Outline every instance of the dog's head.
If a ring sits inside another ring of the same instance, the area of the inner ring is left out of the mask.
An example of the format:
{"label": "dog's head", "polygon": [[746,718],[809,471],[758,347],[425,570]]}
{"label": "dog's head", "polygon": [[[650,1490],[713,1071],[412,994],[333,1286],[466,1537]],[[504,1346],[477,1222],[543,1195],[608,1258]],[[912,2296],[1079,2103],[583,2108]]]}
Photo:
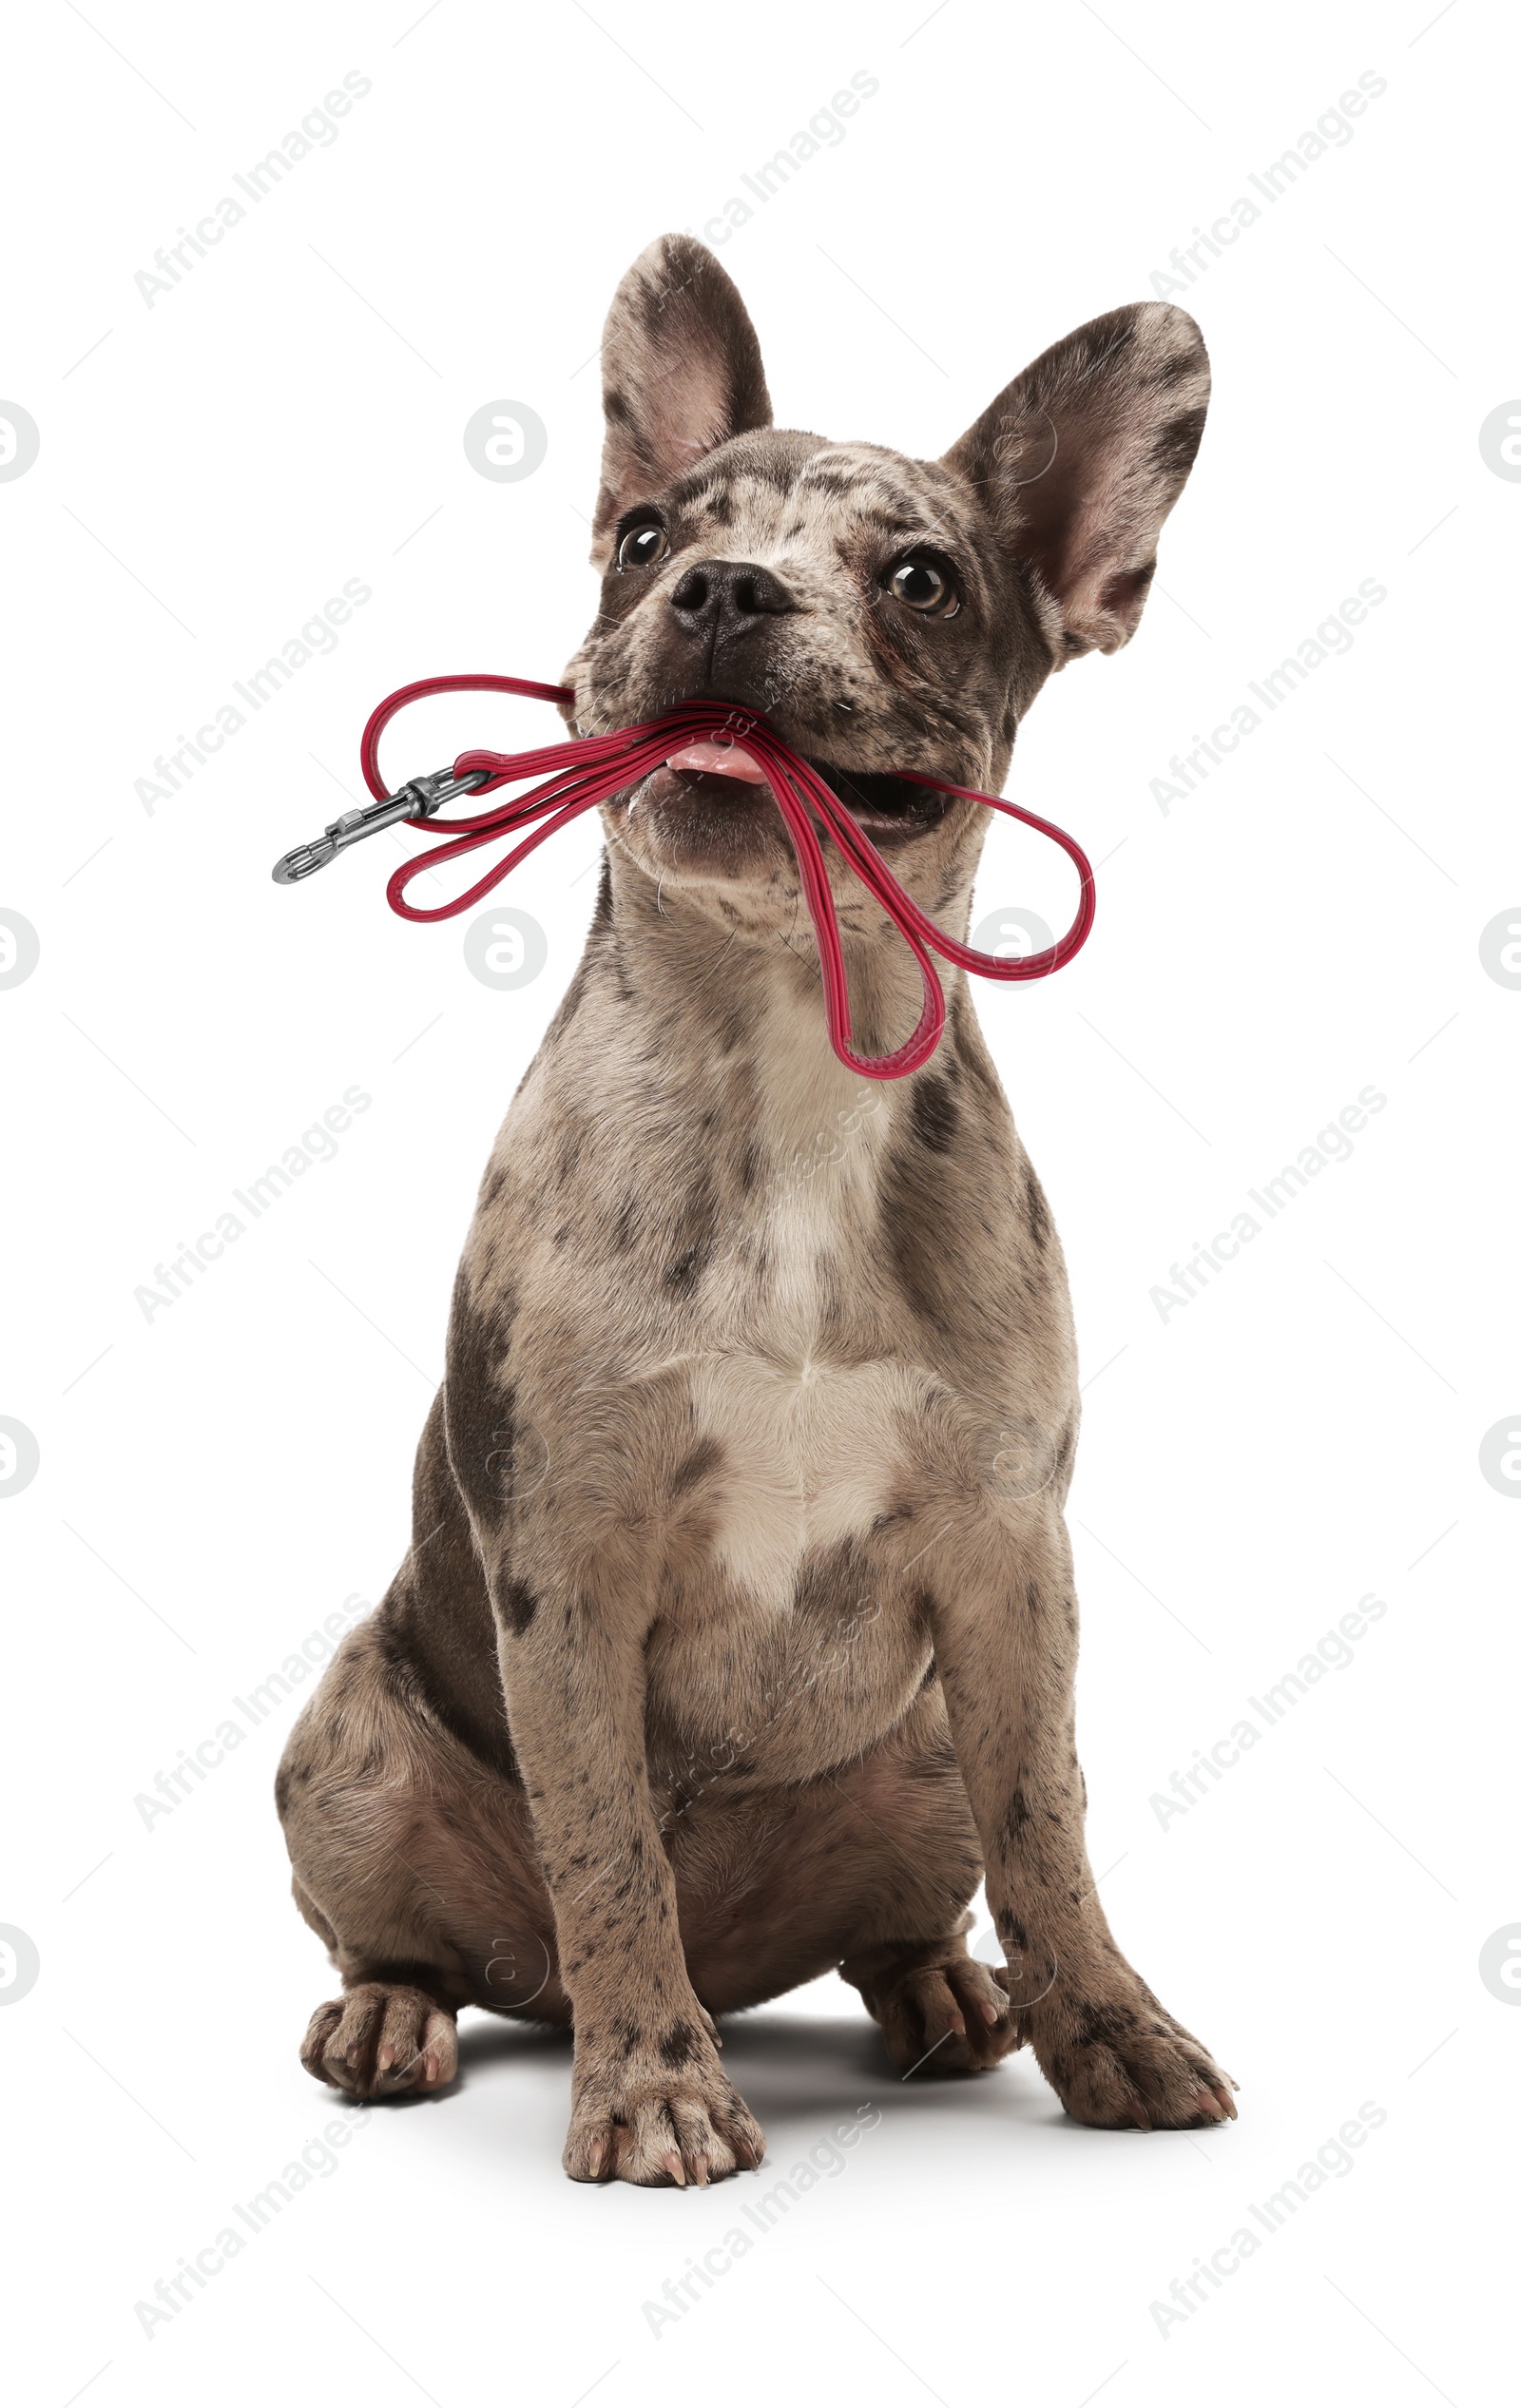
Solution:
{"label": "dog's head", "polygon": [[[919,461],[877,446],[776,430],[756,335],[734,285],[711,252],[688,237],[665,236],[641,255],[615,295],[603,344],[606,436],[592,560],[603,571],[601,613],[568,672],[579,728],[589,734],[645,720],[685,699],[715,698],[764,712],[786,741],[822,772],[911,890],[947,896],[970,879],[987,812],[894,773],[915,770],[996,793],[1006,776],[1017,724],[1047,676],[1080,652],[1116,650],[1134,633],[1154,569],[1157,535],[1186,477],[1200,440],[1208,395],[1208,360],[1195,321],[1169,303],[1139,303],[1093,320],[1050,348],[1006,389],[938,462]],[[606,806],[609,838],[664,887],[748,905],[797,896],[790,844],[765,785],[738,775],[743,757],[701,747]]]}

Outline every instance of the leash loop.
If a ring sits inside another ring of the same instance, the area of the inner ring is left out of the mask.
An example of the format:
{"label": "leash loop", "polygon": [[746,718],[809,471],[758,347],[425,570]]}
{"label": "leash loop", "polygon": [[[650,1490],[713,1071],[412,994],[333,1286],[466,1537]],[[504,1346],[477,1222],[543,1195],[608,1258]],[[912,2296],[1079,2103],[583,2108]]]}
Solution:
{"label": "leash loop", "polygon": [[[1013,959],[978,951],[950,936],[918,907],[825,779],[780,737],[763,717],[716,702],[688,702],[637,725],[509,755],[481,749],[460,753],[452,765],[388,791],[377,764],[379,739],[392,719],[411,703],[441,693],[490,690],[568,706],[572,689],[488,673],[422,679],[394,691],[373,712],[361,737],[360,766],[374,801],[342,814],[320,838],[283,856],[272,874],[283,885],[307,877],[348,846],[390,824],[428,827],[445,840],[399,866],[387,881],[387,900],[399,916],[428,924],[470,910],[559,828],[648,775],[687,744],[720,739],[729,741],[760,769],[787,830],[818,939],[828,1035],[838,1057],[858,1075],[884,1080],[903,1076],[930,1058],[945,1027],[946,1004],[932,954],[972,973],[1009,983],[1045,977],[1065,965],[1084,945],[1093,924],[1096,897],[1092,869],[1077,841],[1058,826],[1012,802],[915,771],[896,773],[921,786],[975,800],[1038,832],[1064,849],[1079,874],[1077,915],[1063,936],[1036,954]],[[897,928],[919,969],[924,1004],[914,1032],[889,1053],[864,1057],[854,1049],[843,949],[815,816],[821,821],[855,874]],[[405,891],[419,874],[525,828],[530,832],[464,893],[442,905],[425,908],[408,903]],[[518,800],[446,820],[435,818],[443,803],[538,780]]]}

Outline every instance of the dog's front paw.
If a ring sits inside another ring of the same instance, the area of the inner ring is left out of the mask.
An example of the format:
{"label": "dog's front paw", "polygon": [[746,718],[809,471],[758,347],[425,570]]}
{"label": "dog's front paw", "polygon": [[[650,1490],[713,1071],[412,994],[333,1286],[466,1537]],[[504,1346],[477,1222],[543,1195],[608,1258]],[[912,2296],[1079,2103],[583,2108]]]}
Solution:
{"label": "dog's front paw", "polygon": [[571,2122],[563,2157],[564,2169],[576,2181],[600,2182],[619,2179],[645,2186],[700,2186],[760,2164],[765,2150],[765,2135],[721,2068],[704,2015],[702,2022],[678,2022],[663,2031],[643,2032],[630,2023],[611,2033],[578,2032]]}
{"label": "dog's front paw", "polygon": [[1079,2002],[1029,2020],[1029,2032],[1043,2071],[1073,2120],[1108,2129],[1199,2129],[1235,2118],[1234,2083],[1192,2034],[1177,2026],[1144,1990],[1137,1998]]}

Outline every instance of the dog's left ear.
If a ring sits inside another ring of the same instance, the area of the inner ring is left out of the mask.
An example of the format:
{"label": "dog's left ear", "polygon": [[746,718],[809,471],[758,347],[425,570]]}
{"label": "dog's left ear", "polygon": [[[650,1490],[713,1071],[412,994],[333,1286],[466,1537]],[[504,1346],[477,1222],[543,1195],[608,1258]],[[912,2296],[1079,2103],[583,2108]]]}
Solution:
{"label": "dog's left ear", "polygon": [[739,292],[712,252],[692,238],[668,234],[647,246],[619,284],[606,320],[602,351],[606,433],[595,525],[594,563],[604,563],[608,536],[621,513],[636,501],[651,498],[707,453],[735,435],[771,425],[772,412],[758,338]]}
{"label": "dog's left ear", "polygon": [[1112,653],[1133,635],[1154,570],[1157,537],[1189,473],[1202,434],[1209,394],[1209,363],[1200,329],[1185,312],[1166,302],[1146,302],[1107,313],[1053,345],[1006,389],[945,456],[945,464],[971,481],[1005,542],[1030,564],[1060,619],[1052,630],[1061,661],[1094,648]]}

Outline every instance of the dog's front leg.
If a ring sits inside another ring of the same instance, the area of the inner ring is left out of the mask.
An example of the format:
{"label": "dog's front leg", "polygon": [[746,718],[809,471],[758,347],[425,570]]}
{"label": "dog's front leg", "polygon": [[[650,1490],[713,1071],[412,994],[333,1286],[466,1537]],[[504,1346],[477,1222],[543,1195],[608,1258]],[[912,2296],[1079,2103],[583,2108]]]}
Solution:
{"label": "dog's front leg", "polygon": [[644,1632],[573,1587],[537,1596],[510,1582],[499,1606],[500,1652],[512,1740],[521,1763],[555,1917],[561,1977],[572,2003],[575,2042],[572,2115],[563,2163],[573,2179],[700,2184],[760,2162],[765,2137],[721,2068],[715,2029],[690,1985],[679,1930],[674,1881],[652,1806],[645,1769]]}
{"label": "dog's front leg", "polygon": [[934,1645],[956,1753],[983,1845],[989,1900],[1008,1961],[1008,1986],[1021,2031],[1069,2114],[1079,2121],[1108,2127],[1172,2128],[1210,2124],[1235,2114],[1230,2080],[1193,2036],[1172,2020],[1117,1948],[1097,1897],[1083,1835],[1087,1793],[1075,1750],[1073,1687],[1077,1650],[1077,1616],[1069,1541],[1059,1513],[1030,1510],[1014,1545],[981,1529],[958,1547],[934,1586]]}

